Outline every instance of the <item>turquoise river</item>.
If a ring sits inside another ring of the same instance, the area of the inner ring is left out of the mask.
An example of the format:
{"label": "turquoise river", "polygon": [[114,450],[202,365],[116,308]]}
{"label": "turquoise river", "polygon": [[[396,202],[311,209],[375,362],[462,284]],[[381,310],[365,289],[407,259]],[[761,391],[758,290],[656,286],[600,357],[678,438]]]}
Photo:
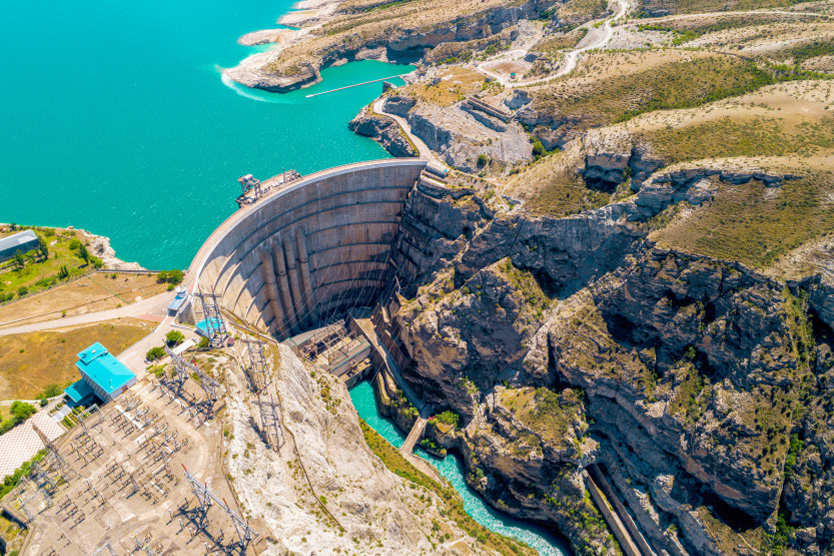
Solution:
{"label": "turquoise river", "polygon": [[[414,452],[428,461],[452,484],[462,497],[465,510],[482,525],[496,532],[522,540],[537,550],[541,556],[560,556],[571,553],[564,541],[544,529],[502,514],[490,507],[469,487],[464,478],[464,469],[458,456],[450,455],[441,459],[432,456],[418,447]],[[388,419],[382,416],[378,408],[372,385],[367,381],[362,381],[350,390],[350,396],[359,415],[370,426],[393,445],[398,448],[402,447],[406,436]]]}

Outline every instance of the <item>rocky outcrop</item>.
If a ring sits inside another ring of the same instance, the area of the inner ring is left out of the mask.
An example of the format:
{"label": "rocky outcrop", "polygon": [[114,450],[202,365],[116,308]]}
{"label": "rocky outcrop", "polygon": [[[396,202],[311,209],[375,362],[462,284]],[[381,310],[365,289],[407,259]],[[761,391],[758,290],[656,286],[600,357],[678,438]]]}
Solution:
{"label": "rocky outcrop", "polygon": [[[441,44],[485,39],[501,33],[521,20],[534,19],[553,4],[552,0],[529,0],[517,5],[487,9],[475,14],[451,14],[449,19],[427,27],[422,25],[413,26],[409,18],[395,19],[388,25],[380,25],[375,34],[359,36],[344,36],[342,41],[316,41],[315,34],[299,33],[299,42],[290,52],[277,50],[248,57],[237,66],[224,72],[228,77],[246,86],[277,92],[285,92],[318,82],[321,70],[332,65],[360,59],[373,59],[401,63],[413,63],[419,61],[427,52]],[[338,20],[339,15],[335,9],[322,14],[314,10],[312,18],[307,16],[293,25],[308,25],[310,29],[326,21]],[[287,56],[304,62],[282,63]],[[305,40],[310,46],[305,48]]]}
{"label": "rocky outcrop", "polygon": [[444,108],[421,101],[406,113],[413,134],[423,140],[429,148],[437,153],[443,161],[451,166],[470,173],[476,173],[481,170],[478,159],[481,154],[500,168],[510,168],[515,165],[525,163],[532,159],[532,147],[528,136],[520,125],[514,122],[507,123],[470,107],[466,111],[460,106]]}
{"label": "rocky outcrop", "polygon": [[273,92],[283,93],[315,84],[320,81],[320,67],[313,63],[309,63],[295,67],[292,73],[277,74],[268,70],[268,66],[280,56],[280,50],[276,50],[253,55],[243,60],[239,65],[224,71],[224,75],[236,82],[251,88],[256,88]]}
{"label": "rocky outcrop", "polygon": [[532,100],[528,91],[521,89],[515,89],[510,97],[504,100],[504,104],[511,110],[516,110],[528,104]]}
{"label": "rocky outcrop", "polygon": [[381,144],[393,157],[415,157],[419,154],[416,148],[402,131],[398,123],[391,118],[384,115],[374,113],[366,106],[355,119],[349,123],[348,127],[357,134],[369,137]]}
{"label": "rocky outcrop", "polygon": [[93,255],[101,259],[103,263],[103,268],[117,270],[146,270],[139,263],[133,262],[126,262],[116,257],[115,250],[110,246],[110,238],[93,234],[84,230],[77,230],[77,235],[88,247],[89,252]]}
{"label": "rocky outcrop", "polygon": [[[766,172],[675,167],[657,176],[658,161],[632,147],[618,159],[597,156],[614,150],[597,149],[589,165],[648,175],[629,200],[562,219],[495,213],[473,195],[415,188],[407,202],[398,247],[398,266],[411,284],[397,319],[398,338],[415,363],[403,372],[406,380],[432,406],[461,414],[463,427],[446,445],[463,453],[472,485],[497,507],[518,516],[552,523],[570,538],[578,552],[593,544],[595,553],[606,553],[597,533],[580,532],[574,504],[584,495],[584,486],[571,481],[576,467],[594,461],[603,464],[621,499],[656,552],[679,556],[735,554],[737,530],[757,530],[764,539],[775,531],[778,513],[796,525],[795,546],[812,555],[833,538],[834,435],[828,433],[834,408],[827,390],[834,381],[834,353],[826,342],[834,316],[828,282],[817,277],[788,285],[736,263],[656,248],[632,222],[643,222],[683,199],[696,206],[712,197],[716,180],[774,182],[794,177]],[[827,333],[812,332],[815,317]]]}
{"label": "rocky outcrop", "polygon": [[[444,510],[445,501],[430,489],[421,489],[419,503],[412,493],[415,485],[391,472],[368,447],[345,386],[335,377],[322,373],[311,373],[288,347],[281,345],[274,348],[281,361],[276,365],[275,386],[280,396],[280,417],[287,441],[279,452],[273,451],[264,445],[253,426],[258,414],[241,374],[228,370],[224,383],[229,390],[227,401],[230,412],[224,428],[228,433],[223,452],[224,462],[240,504],[246,513],[262,519],[261,535],[270,535],[272,553],[313,554],[336,554],[353,551],[359,538],[382,554],[461,556],[465,554],[493,555],[497,553],[460,529]],[[431,537],[436,535],[450,542],[439,542]]]}

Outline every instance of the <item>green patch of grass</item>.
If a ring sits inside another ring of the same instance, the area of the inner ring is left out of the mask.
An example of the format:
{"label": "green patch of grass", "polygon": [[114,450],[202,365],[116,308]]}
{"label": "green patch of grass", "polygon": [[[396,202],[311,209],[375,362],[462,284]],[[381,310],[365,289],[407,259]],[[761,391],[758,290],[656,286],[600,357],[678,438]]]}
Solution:
{"label": "green patch of grass", "polygon": [[528,183],[535,183],[539,185],[532,193],[519,193],[525,202],[524,206],[530,212],[558,217],[562,217],[599,207],[604,206],[610,202],[610,196],[600,191],[587,188],[577,173],[571,167],[557,167],[563,154],[557,152],[548,156],[541,162],[520,175],[516,182],[521,184]]}
{"label": "green patch of grass", "polygon": [[825,75],[785,66],[760,67],[754,62],[727,55],[717,55],[685,61],[670,62],[651,69],[595,81],[587,86],[582,92],[566,94],[560,91],[544,91],[538,94],[538,104],[542,110],[574,118],[585,118],[589,124],[602,125],[626,121],[640,114],[660,110],[692,108],[726,98],[740,96],[774,83],[800,79],[826,78]]}
{"label": "green patch of grass", "polygon": [[641,139],[651,144],[655,153],[672,163],[711,158],[766,156],[811,155],[822,149],[834,148],[834,117],[829,116],[818,122],[801,122],[792,129],[788,128],[783,120],[760,117],[738,121],[728,117],[688,127],[668,128],[640,134]]}
{"label": "green patch of grass", "polygon": [[586,35],[588,31],[587,28],[581,27],[565,33],[558,33],[547,36],[537,43],[531,50],[535,52],[548,53],[554,53],[562,50],[574,48]]}
{"label": "green patch of grass", "polygon": [[640,0],[635,13],[639,17],[648,17],[648,10],[654,10],[663,9],[672,14],[683,13],[697,13],[753,10],[773,8],[782,8],[812,0],[650,0]]}
{"label": "green patch of grass", "polygon": [[755,181],[739,186],[721,184],[713,200],[695,209],[686,219],[656,233],[656,240],[662,245],[724,259],[737,260],[757,268],[769,267],[781,255],[824,234],[834,231],[834,214],[829,205],[828,197],[834,190],[834,177],[830,174],[811,174],[799,180],[786,181],[775,194],[765,195],[767,189],[761,182]]}
{"label": "green patch of grass", "polygon": [[781,51],[774,57],[781,60],[791,59],[797,65],[816,57],[823,56],[829,56],[834,55],[834,40],[829,39],[827,40],[819,40],[807,43]]}
{"label": "green patch of grass", "polygon": [[425,488],[437,494],[445,505],[445,512],[461,529],[480,542],[506,556],[526,555],[534,556],[536,551],[520,541],[492,532],[475,521],[464,509],[463,502],[458,493],[451,485],[445,482],[441,484],[433,480],[409,463],[396,448],[389,443],[360,418],[360,423],[366,442],[377,457],[394,473],[412,483]]}
{"label": "green patch of grass", "polygon": [[644,25],[637,26],[640,31],[659,31],[670,32],[674,34],[673,45],[680,45],[707,34],[728,30],[770,23],[779,21],[786,17],[781,14],[764,14],[756,16],[749,14],[742,16],[721,17],[707,22],[698,19],[690,20],[683,19],[667,21],[662,24]]}

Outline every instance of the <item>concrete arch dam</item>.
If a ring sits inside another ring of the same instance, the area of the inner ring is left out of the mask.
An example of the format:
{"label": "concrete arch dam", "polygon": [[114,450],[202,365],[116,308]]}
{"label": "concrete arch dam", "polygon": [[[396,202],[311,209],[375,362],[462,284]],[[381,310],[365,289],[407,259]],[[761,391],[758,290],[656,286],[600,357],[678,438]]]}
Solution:
{"label": "concrete arch dam", "polygon": [[191,292],[215,290],[223,308],[255,327],[282,338],[307,330],[350,307],[372,304],[393,275],[396,245],[405,202],[427,164],[427,160],[410,158],[358,163],[322,171],[286,185],[236,212],[215,230],[201,248],[191,265],[187,284]]}

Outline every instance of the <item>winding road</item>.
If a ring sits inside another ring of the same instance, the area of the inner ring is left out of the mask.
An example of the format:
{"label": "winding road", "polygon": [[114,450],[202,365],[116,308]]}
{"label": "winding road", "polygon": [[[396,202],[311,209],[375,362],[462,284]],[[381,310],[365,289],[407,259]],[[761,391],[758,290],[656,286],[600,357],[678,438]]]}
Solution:
{"label": "winding road", "polygon": [[[496,80],[506,87],[530,85],[547,81],[566,75],[574,70],[582,54],[590,50],[601,48],[610,42],[614,34],[612,22],[624,16],[631,8],[630,0],[619,0],[617,3],[618,7],[617,11],[613,16],[606,19],[589,22],[580,27],[588,30],[588,34],[581,40],[576,49],[567,52],[565,56],[565,64],[556,74],[543,78],[524,81],[509,82],[507,78],[484,68],[482,64],[475,64],[473,69]],[[502,56],[501,60],[518,60],[527,54],[527,50],[520,49],[511,51]],[[605,22],[600,26],[600,21]],[[598,28],[602,30],[597,32]]]}

